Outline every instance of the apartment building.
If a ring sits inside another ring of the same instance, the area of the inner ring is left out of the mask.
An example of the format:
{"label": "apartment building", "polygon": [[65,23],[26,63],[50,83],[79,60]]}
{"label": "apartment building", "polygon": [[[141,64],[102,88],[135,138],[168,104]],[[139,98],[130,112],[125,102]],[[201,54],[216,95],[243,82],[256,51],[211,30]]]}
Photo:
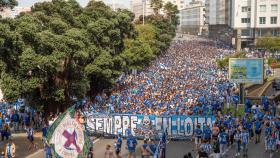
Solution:
{"label": "apartment building", "polygon": [[258,38],[268,35],[271,36],[280,36],[280,0],[206,0],[206,23],[209,24],[209,38],[220,39],[226,43],[230,43],[234,46],[239,50],[245,47],[249,47],[255,45]]}
{"label": "apartment building", "polygon": [[208,24],[208,36],[213,39],[218,39],[226,43],[231,43],[233,34],[233,30],[230,28],[231,10],[231,0],[206,0],[205,3],[205,10],[206,24]]}
{"label": "apartment building", "polygon": [[14,18],[18,15],[23,12],[30,12],[31,10],[31,8],[29,7],[14,7],[13,9],[9,8],[6,8],[2,11],[0,11],[0,16],[3,18]]}
{"label": "apartment building", "polygon": [[179,14],[180,20],[179,31],[183,33],[186,33],[196,35],[201,35],[207,30],[207,26],[205,22],[205,5],[203,2],[199,1],[194,2],[193,0],[193,2],[186,6],[186,8],[182,9]]}
{"label": "apartment building", "polygon": [[151,8],[151,1],[149,0],[132,0],[132,11],[135,15],[135,19],[139,19],[140,16],[144,14],[146,16],[153,14],[153,8]]}
{"label": "apartment building", "polygon": [[234,34],[235,41],[237,42],[238,47],[247,47],[255,44],[257,39],[266,36],[280,36],[280,0],[244,0],[240,1],[236,0],[232,0],[232,9],[233,15],[231,19],[231,28],[233,28],[235,33]]}

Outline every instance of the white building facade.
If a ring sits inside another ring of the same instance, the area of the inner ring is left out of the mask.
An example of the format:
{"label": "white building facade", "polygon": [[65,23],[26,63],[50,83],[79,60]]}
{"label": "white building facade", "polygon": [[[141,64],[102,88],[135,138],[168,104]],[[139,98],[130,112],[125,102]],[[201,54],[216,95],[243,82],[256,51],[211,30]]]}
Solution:
{"label": "white building facade", "polygon": [[249,45],[253,45],[256,41],[256,39],[267,35],[270,36],[280,36],[280,0],[244,0],[240,1],[236,0],[232,0],[232,9],[233,15],[231,19],[231,26],[235,31],[236,38],[240,40],[242,48]]}
{"label": "white building facade", "polygon": [[180,10],[179,16],[180,18],[180,23],[179,28],[180,32],[185,33],[196,35],[200,35],[207,29],[205,20],[205,4],[202,2],[195,2],[197,3],[192,3],[189,5],[184,9]]}
{"label": "white building facade", "polygon": [[0,11],[0,16],[3,18],[14,18],[18,15],[23,12],[31,12],[31,8],[29,7],[14,7],[13,9],[9,8],[6,8],[2,11]]}
{"label": "white building facade", "polygon": [[149,0],[133,0],[132,3],[132,11],[135,15],[135,19],[139,19],[140,16],[144,14],[146,16],[153,14],[153,8],[151,8],[151,1]]}

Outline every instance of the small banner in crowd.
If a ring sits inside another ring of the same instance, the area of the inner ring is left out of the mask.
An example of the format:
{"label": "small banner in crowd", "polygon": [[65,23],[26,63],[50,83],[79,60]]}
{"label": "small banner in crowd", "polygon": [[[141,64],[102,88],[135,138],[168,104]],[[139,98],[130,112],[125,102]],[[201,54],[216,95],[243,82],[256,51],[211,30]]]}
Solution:
{"label": "small banner in crowd", "polygon": [[157,147],[157,149],[155,153],[154,158],[166,158],[166,141],[167,131],[165,131],[161,137],[159,143]]}
{"label": "small banner in crowd", "polygon": [[52,148],[54,152],[56,158],[84,158],[88,154],[90,146],[90,140],[85,131],[83,123],[80,118],[82,118],[74,108],[71,108],[68,110],[57,119],[50,127],[48,131],[48,135],[47,140],[48,143]]}

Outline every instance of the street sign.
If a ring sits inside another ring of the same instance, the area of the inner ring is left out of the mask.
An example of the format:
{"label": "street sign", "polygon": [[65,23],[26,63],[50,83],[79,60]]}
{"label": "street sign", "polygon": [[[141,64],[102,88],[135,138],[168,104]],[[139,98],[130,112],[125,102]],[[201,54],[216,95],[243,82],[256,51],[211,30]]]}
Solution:
{"label": "street sign", "polygon": [[229,61],[229,80],[234,83],[246,83],[261,84],[263,83],[264,75],[264,62],[263,58],[230,58]]}

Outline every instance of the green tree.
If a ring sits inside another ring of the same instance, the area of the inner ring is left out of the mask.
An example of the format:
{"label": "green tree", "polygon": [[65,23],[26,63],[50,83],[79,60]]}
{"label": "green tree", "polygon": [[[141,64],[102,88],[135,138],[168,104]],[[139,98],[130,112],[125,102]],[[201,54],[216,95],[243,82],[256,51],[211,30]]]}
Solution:
{"label": "green tree", "polygon": [[73,97],[83,98],[94,94],[111,85],[112,81],[122,73],[125,63],[121,55],[124,51],[124,39],[133,37],[135,33],[133,23],[133,17],[130,17],[131,13],[126,10],[113,11],[103,3],[92,1],[84,8],[80,7],[76,1],[72,0],[67,1],[63,0],[54,0],[50,2],[36,3],[30,14],[23,14],[14,19],[1,19],[0,26],[0,55],[1,75],[0,86],[4,93],[4,97],[9,101],[13,101],[20,97],[25,97],[29,105],[38,106],[42,106],[48,111],[56,111],[56,108],[63,110],[70,105]]}
{"label": "green tree", "polygon": [[276,50],[280,50],[280,38],[278,37],[271,37],[270,35],[266,35],[268,36],[261,37],[257,39],[257,41],[256,45],[259,49],[260,48],[266,49],[271,51]]}
{"label": "green tree", "polygon": [[176,14],[180,13],[179,12],[178,7],[177,9],[177,5],[172,4],[171,2],[167,2],[164,6],[164,11],[169,19],[170,19],[170,23],[171,23],[173,18],[176,18]]}
{"label": "green tree", "polygon": [[3,11],[4,8],[13,8],[18,5],[18,4],[17,0],[0,0],[0,11]]}
{"label": "green tree", "polygon": [[176,23],[170,23],[169,19],[159,15],[152,15],[147,17],[147,25],[143,26],[133,24],[134,14],[127,10],[119,10],[115,12],[102,2],[90,1],[87,6],[83,8],[74,0],[53,0],[49,2],[36,3],[32,8],[31,13],[24,13],[14,19],[0,19],[0,87],[4,94],[4,98],[10,101],[14,101],[21,97],[25,98],[29,105],[42,108],[47,111],[63,110],[72,104],[74,98],[94,97],[97,93],[101,92],[106,88],[110,88],[114,82],[124,71],[134,69],[142,69],[146,66],[159,54],[165,51],[168,47],[172,39],[175,35]]}
{"label": "green tree", "polygon": [[161,0],[151,0],[151,7],[153,8],[154,12],[155,15],[159,15],[159,11],[163,6],[163,1]]}

